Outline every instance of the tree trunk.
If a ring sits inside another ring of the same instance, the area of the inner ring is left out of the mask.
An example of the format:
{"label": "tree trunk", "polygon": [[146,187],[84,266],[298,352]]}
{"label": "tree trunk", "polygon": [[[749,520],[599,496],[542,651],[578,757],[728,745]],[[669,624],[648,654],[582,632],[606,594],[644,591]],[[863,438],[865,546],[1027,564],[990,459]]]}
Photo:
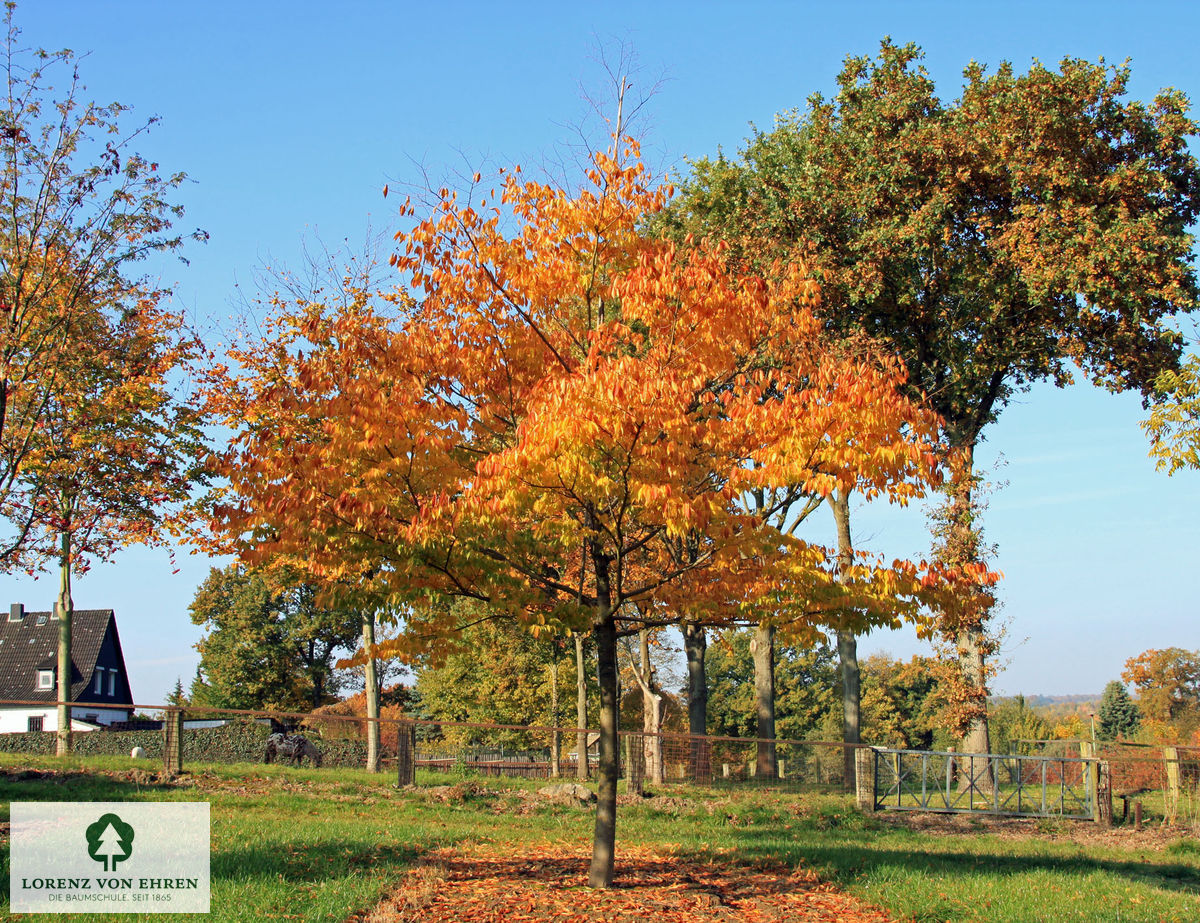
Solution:
{"label": "tree trunk", "polygon": [[584,650],[584,635],[576,633],[574,637],[577,678],[577,754],[577,780],[586,782],[589,777],[588,736],[588,716],[586,674]]}
{"label": "tree trunk", "polygon": [[59,631],[57,657],[57,717],[56,754],[62,756],[70,753],[72,749],[71,722],[71,709],[69,703],[71,699],[72,659],[71,648],[72,638],[73,604],[71,593],[71,538],[69,532],[60,533],[60,589],[57,605],[59,620]]}
{"label": "tree trunk", "polygon": [[635,672],[642,696],[643,708],[643,756],[645,768],[644,778],[661,785],[665,780],[661,731],[662,716],[665,709],[664,697],[655,691],[649,652],[649,631],[644,628],[639,631],[641,670]]}
{"label": "tree trunk", "polygon": [[317,663],[316,652],[316,641],[309,641],[307,663],[312,684],[312,711],[324,705],[325,672],[320,668],[313,666]]}
{"label": "tree trunk", "polygon": [[775,735],[774,632],[774,626],[761,624],[755,627],[751,648],[754,664],[758,740],[757,744],[756,777],[766,779],[777,778]]}
{"label": "tree trunk", "polygon": [[849,631],[837,630],[837,639],[843,690],[843,743],[843,788],[847,791],[855,791],[856,757],[857,748],[850,745],[861,743],[861,679],[858,661],[856,636]]}
{"label": "tree trunk", "polygon": [[[838,629],[836,633],[838,647],[843,696],[843,741],[847,746],[861,743],[861,678],[857,656],[856,636],[850,630]],[[838,561],[840,570],[848,568],[853,564],[853,548],[849,520],[849,491],[831,493],[828,499],[833,512],[838,536]],[[856,764],[855,759],[856,747],[843,746],[843,788],[847,791],[855,791]]]}
{"label": "tree trunk", "polygon": [[683,634],[687,661],[688,683],[688,713],[690,742],[689,765],[690,778],[694,781],[708,780],[711,776],[711,759],[709,745],[703,738],[707,736],[707,681],[705,669],[706,648],[707,644],[705,630],[702,626],[692,623],[684,623]]}
{"label": "tree trunk", "polygon": [[552,643],[551,684],[551,724],[552,728],[550,744],[550,772],[552,777],[557,778],[561,775],[560,758],[559,709],[558,678],[558,639],[554,639]]}
{"label": "tree trunk", "polygon": [[616,623],[611,611],[600,619],[594,630],[597,647],[597,673],[600,703],[599,726],[599,785],[592,860],[589,871],[589,885],[594,888],[606,888],[612,885],[614,868],[617,784],[619,772],[617,683],[618,679]]}
{"label": "tree trunk", "polygon": [[[959,705],[967,725],[960,748],[965,757],[959,761],[959,787],[964,790],[971,786],[986,794],[994,792],[995,782],[988,770],[988,760],[970,760],[966,754],[987,754],[990,748],[987,714],[987,676],[986,659],[992,648],[988,632],[988,619],[995,600],[990,592],[981,588],[967,604],[963,613],[955,618],[955,626],[949,634],[957,648],[961,680],[962,700]],[[982,563],[981,534],[978,527],[979,505],[974,490],[976,479],[973,469],[974,443],[964,440],[959,443],[965,458],[961,476],[951,484],[943,554],[944,562],[957,567]]]}
{"label": "tree trunk", "polygon": [[[959,789],[965,790],[972,786],[984,794],[994,793],[995,782],[989,770],[990,761],[966,758],[970,754],[990,754],[990,741],[986,710],[986,691],[984,697],[983,714],[972,720],[962,740],[961,749],[963,757],[959,762]],[[959,634],[960,663],[966,682],[976,688],[986,689],[985,659],[979,644],[978,632],[966,630]]]}
{"label": "tree trunk", "polygon": [[378,681],[374,654],[375,638],[375,617],[373,612],[365,612],[362,619],[363,644],[366,655],[365,670],[365,688],[367,727],[367,756],[366,769],[370,772],[380,772],[380,728],[378,720],[380,714]]}

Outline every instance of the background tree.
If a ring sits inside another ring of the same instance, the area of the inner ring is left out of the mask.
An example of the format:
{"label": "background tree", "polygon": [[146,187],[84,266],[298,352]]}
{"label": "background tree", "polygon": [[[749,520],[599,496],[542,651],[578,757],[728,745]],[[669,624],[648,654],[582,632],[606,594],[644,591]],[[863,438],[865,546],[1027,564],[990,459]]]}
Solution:
{"label": "background tree", "polygon": [[291,576],[254,570],[234,564],[220,570],[213,568],[189,607],[193,623],[206,627],[207,635],[196,645],[202,659],[192,691],[192,702],[222,708],[306,711],[333,701],[341,683],[334,671],[338,650],[355,650],[361,629],[359,612],[335,609],[331,611],[318,603],[318,589]]}
{"label": "background tree", "polygon": [[863,684],[862,706],[864,739],[873,745],[913,749],[938,749],[949,743],[943,730],[944,720],[942,713],[945,695],[941,671],[936,660],[928,657],[915,656],[908,661],[901,661],[884,654],[877,654],[865,659],[861,665]]}
{"label": "background tree", "polygon": [[1133,701],[1123,683],[1114,680],[1105,685],[1097,715],[1098,719],[1097,731],[1102,740],[1111,740],[1133,737],[1140,725],[1141,717],[1138,707]]}
{"label": "background tree", "polygon": [[1127,660],[1120,678],[1137,689],[1137,706],[1143,718],[1161,723],[1176,723],[1188,718],[1195,718],[1200,705],[1200,652],[1173,647],[1165,649],[1152,649]]}
{"label": "background tree", "polygon": [[47,481],[18,482],[29,461],[39,450],[47,413],[55,399],[61,409],[67,395],[86,396],[86,391],[63,387],[63,372],[104,342],[93,339],[98,313],[112,328],[120,325],[122,312],[160,300],[165,293],[127,275],[135,263],[149,253],[179,247],[183,237],[171,233],[171,223],[183,210],[169,201],[185,175],[163,173],[131,148],[156,120],[129,127],[126,106],[116,102],[103,107],[84,99],[75,57],[70,51],[48,52],[23,48],[12,3],[6,6],[3,69],[6,90],[0,103],[0,450],[0,516],[6,528],[0,536],[0,569],[31,565],[21,554],[42,498],[34,492]]}
{"label": "background tree", "polygon": [[623,696],[626,701],[633,699],[639,703],[641,715],[641,728],[644,734],[641,740],[645,781],[657,784],[665,782],[665,768],[662,735],[669,705],[674,704],[664,688],[662,677],[667,659],[662,644],[662,632],[653,632],[648,628],[642,628],[636,635],[636,652],[632,636],[623,637],[625,669],[621,669],[622,686],[636,694]]}
{"label": "background tree", "polygon": [[[1125,98],[1130,71],[1068,58],[1055,71],[1036,63],[1022,75],[1005,62],[992,75],[975,63],[967,67],[961,96],[950,104],[938,99],[915,46],[883,42],[879,58],[848,57],[833,101],[814,96],[806,112],[781,115],[772,131],[754,134],[738,162],[700,159],[667,223],[676,233],[716,234],[737,243],[741,260],[759,266],[803,256],[824,280],[820,314],[831,331],[876,337],[905,360],[912,387],[943,417],[962,475],[953,482],[954,503],[970,510],[975,482],[971,458],[985,428],[1012,397],[1038,379],[1069,383],[1074,365],[1102,386],[1153,395],[1157,376],[1177,366],[1180,346],[1169,320],[1197,304],[1190,228],[1200,203],[1197,166],[1186,145],[1195,132],[1184,94],[1164,90],[1148,105]],[[945,621],[960,647],[968,749],[986,751],[986,606],[975,606]]]}
{"label": "background tree", "polygon": [[[777,646],[775,653],[775,717],[778,736],[785,739],[809,739],[822,737],[837,702],[837,671],[835,655],[827,643],[822,642],[808,649],[785,644]],[[757,702],[751,646],[754,631],[747,629],[721,631],[709,646],[708,658],[709,722],[711,733],[720,736],[757,737]]]}
{"label": "background tree", "polygon": [[1192,352],[1178,370],[1164,371],[1155,382],[1165,399],[1154,406],[1148,419],[1142,424],[1151,441],[1150,453],[1158,469],[1172,475],[1182,468],[1200,469],[1200,356]]}
{"label": "background tree", "polygon": [[992,735],[994,752],[1006,754],[1034,753],[1039,752],[1031,742],[1048,740],[1052,735],[1052,728],[1047,718],[1029,705],[1022,694],[993,705],[990,718],[990,730]]}
{"label": "background tree", "polygon": [[[509,619],[488,619],[486,607],[463,600],[454,604],[464,623],[476,622],[462,631],[450,650],[423,657],[413,666],[418,712],[422,717],[438,721],[492,724],[549,726],[553,723],[552,692],[556,687],[558,700],[565,702],[576,691],[573,670],[558,670],[557,687],[552,686],[551,664],[559,652],[551,636],[534,637],[527,629]],[[443,729],[443,734],[450,743],[461,745],[496,743],[506,746],[525,748],[535,745],[524,732],[477,729]],[[543,738],[536,743],[539,748],[550,742]]]}
{"label": "background tree", "polygon": [[588,750],[589,706],[588,702],[587,667],[588,659],[585,646],[585,638],[583,632],[574,632],[572,638],[574,643],[576,692],[576,727],[577,779],[586,782],[590,776],[590,761],[587,756]]}
{"label": "background tree", "polygon": [[[861,743],[862,716],[861,711],[861,672],[858,659],[856,634],[849,626],[834,625],[842,688],[842,739],[844,744],[853,745]],[[832,493],[828,500],[834,518],[837,535],[839,568],[851,565],[855,556],[850,524],[850,491]],[[848,792],[855,784],[855,749],[850,746],[843,746],[843,786]]]}
{"label": "background tree", "polygon": [[172,691],[167,697],[166,704],[173,706],[180,707],[189,704],[188,697],[184,690],[181,678],[177,678],[177,681]]}

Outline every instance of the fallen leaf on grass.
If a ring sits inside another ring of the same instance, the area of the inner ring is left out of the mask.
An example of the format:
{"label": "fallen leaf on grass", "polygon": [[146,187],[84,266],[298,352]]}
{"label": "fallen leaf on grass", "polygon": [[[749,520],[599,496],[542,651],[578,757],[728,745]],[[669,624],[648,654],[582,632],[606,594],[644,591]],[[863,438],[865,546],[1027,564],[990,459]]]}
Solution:
{"label": "fallen leaf on grass", "polygon": [[352,923],[461,923],[528,923],[551,920],[563,923],[641,923],[651,918],[657,923],[711,923],[795,921],[802,923],[890,923],[892,918],[820,880],[809,870],[760,863],[746,865],[731,857],[703,858],[662,854],[646,847],[622,848],[618,853],[618,879],[610,890],[592,890],[585,886],[589,858],[582,847],[547,844],[530,848],[519,855],[506,854],[495,847],[445,848],[430,852],[393,895],[371,911],[351,918]]}

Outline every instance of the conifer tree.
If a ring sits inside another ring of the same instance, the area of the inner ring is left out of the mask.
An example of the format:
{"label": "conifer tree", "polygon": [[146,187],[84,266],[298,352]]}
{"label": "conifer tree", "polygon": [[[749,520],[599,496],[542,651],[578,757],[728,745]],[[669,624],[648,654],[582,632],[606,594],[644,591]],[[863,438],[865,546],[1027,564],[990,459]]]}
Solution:
{"label": "conifer tree", "polygon": [[1136,732],[1140,725],[1141,719],[1140,711],[1123,684],[1116,680],[1108,682],[1103,692],[1098,714],[1098,733],[1102,740],[1111,740],[1129,736]]}

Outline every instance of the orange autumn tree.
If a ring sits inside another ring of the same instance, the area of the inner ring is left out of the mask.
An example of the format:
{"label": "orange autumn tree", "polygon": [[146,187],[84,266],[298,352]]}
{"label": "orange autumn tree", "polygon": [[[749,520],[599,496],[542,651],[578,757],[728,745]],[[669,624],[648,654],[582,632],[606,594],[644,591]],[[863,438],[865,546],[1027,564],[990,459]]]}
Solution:
{"label": "orange autumn tree", "polygon": [[746,610],[767,601],[776,623],[795,635],[810,631],[828,609],[914,595],[919,582],[913,567],[846,566],[840,582],[831,556],[780,528],[772,513],[743,502],[751,491],[784,498],[853,488],[904,500],[933,476],[936,421],[900,395],[902,368],[864,349],[828,348],[809,309],[819,294],[799,266],[771,281],[730,271],[722,244],[690,241],[678,246],[638,233],[646,217],[663,207],[670,190],[652,183],[630,138],[595,156],[578,191],[571,192],[508,174],[500,190],[475,203],[443,189],[430,216],[399,235],[394,264],[412,286],[385,294],[357,290],[336,303],[280,303],[263,342],[238,350],[218,389],[237,434],[220,465],[229,485],[214,521],[246,561],[284,560],[335,590],[404,617],[403,632],[386,653],[410,656],[456,634],[456,597],[476,599],[534,631],[590,631],[597,645],[600,710],[599,798],[589,883],[602,888],[612,882],[617,788],[617,639],[671,613]]}

